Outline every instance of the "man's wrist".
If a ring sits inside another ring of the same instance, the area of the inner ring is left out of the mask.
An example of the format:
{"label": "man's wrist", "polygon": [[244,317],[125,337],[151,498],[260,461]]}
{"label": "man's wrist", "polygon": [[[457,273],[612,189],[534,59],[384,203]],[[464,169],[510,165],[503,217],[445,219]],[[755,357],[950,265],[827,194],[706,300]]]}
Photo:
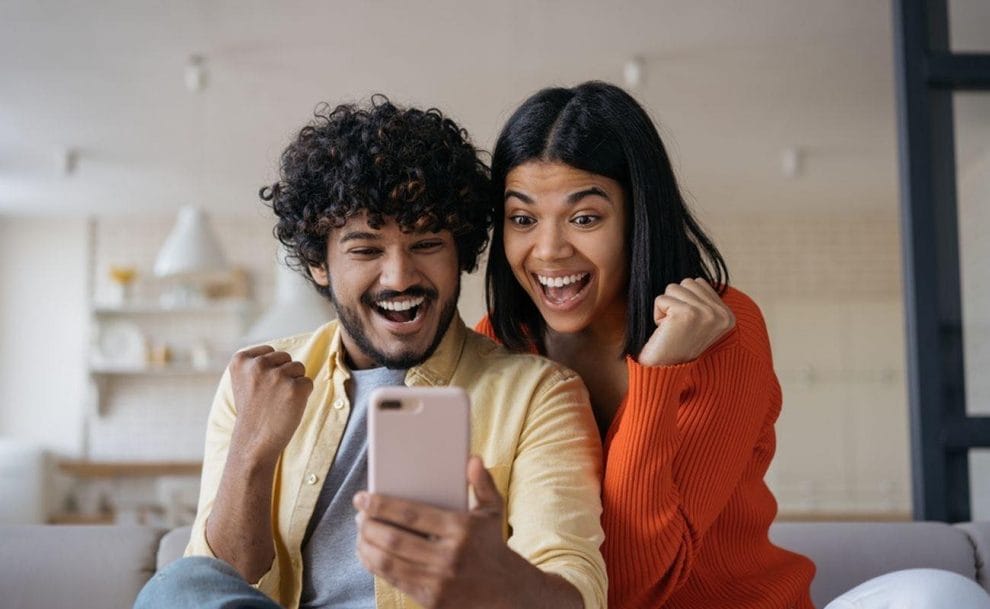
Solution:
{"label": "man's wrist", "polygon": [[275,450],[271,446],[258,442],[254,434],[239,433],[235,428],[228,455],[228,464],[232,464],[245,474],[261,473],[273,469],[281,453],[281,449]]}
{"label": "man's wrist", "polygon": [[508,595],[504,603],[500,603],[500,608],[511,609],[522,607],[537,609],[584,609],[584,601],[578,589],[564,578],[557,574],[545,572],[530,563],[516,553],[509,550],[517,562],[516,568],[508,570],[513,573],[512,581],[508,582],[506,588]]}

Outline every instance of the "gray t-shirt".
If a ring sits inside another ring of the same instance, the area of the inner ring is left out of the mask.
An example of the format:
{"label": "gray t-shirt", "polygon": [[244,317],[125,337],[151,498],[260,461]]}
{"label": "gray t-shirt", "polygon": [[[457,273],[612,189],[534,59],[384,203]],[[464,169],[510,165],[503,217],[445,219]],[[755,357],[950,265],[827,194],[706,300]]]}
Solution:
{"label": "gray t-shirt", "polygon": [[382,368],[352,371],[348,391],[352,407],[345,431],[333,463],[326,477],[302,546],[304,570],[300,609],[375,609],[374,577],[361,565],[356,555],[356,512],[352,504],[353,495],[367,488],[367,405],[369,394],[378,387],[402,385],[407,371]]}

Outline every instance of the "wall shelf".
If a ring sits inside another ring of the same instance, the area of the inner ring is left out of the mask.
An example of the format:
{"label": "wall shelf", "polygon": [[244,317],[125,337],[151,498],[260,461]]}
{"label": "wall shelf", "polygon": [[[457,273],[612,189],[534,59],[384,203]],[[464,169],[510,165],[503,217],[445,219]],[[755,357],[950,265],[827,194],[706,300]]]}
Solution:
{"label": "wall shelf", "polygon": [[91,381],[92,403],[96,416],[104,416],[109,406],[107,398],[108,392],[115,379],[193,378],[200,377],[212,378],[219,380],[226,370],[226,366],[217,364],[202,368],[179,364],[151,366],[127,366],[95,364],[90,366],[89,371]]}
{"label": "wall shelf", "polygon": [[253,312],[253,304],[251,300],[237,299],[232,299],[205,303],[198,305],[193,305],[170,307],[163,306],[153,302],[131,303],[123,305],[101,304],[94,305],[91,310],[94,315],[103,316],[148,315],[192,315],[215,314],[247,314]]}
{"label": "wall shelf", "polygon": [[130,481],[145,479],[160,479],[165,477],[198,478],[203,467],[200,461],[129,461],[70,459],[60,459],[55,462],[59,472],[76,480],[74,493],[83,493],[82,497],[90,496],[89,507],[84,511],[80,511],[80,495],[76,494],[76,503],[66,505],[63,511],[50,516],[49,522],[53,524],[75,524],[79,525],[112,524],[124,521],[138,523],[160,522],[167,514],[170,500],[167,495],[159,495],[158,499],[138,502],[121,500],[118,504],[116,499],[123,485],[134,484]]}
{"label": "wall shelf", "polygon": [[48,519],[48,523],[55,525],[111,525],[115,523],[114,514],[110,513],[89,514],[67,513],[52,514]]}
{"label": "wall shelf", "polygon": [[164,476],[198,476],[201,472],[202,464],[198,461],[96,461],[95,460],[57,460],[57,468],[64,473],[79,478],[91,478],[151,477]]}
{"label": "wall shelf", "polygon": [[[88,370],[91,383],[92,414],[98,417],[106,415],[113,400],[107,396],[115,383],[126,380],[130,384],[146,380],[151,385],[156,379],[169,378],[199,383],[203,379],[219,380],[226,368],[229,347],[237,343],[255,312],[255,302],[244,298],[229,298],[218,300],[207,300],[194,304],[171,307],[152,301],[133,301],[120,304],[97,302],[90,305],[90,314],[93,324]],[[198,344],[208,352],[204,361],[193,364],[197,359],[191,352]],[[168,351],[161,357],[151,356],[159,347]]]}
{"label": "wall shelf", "polygon": [[164,377],[177,376],[196,376],[201,375],[218,377],[224,373],[226,367],[222,365],[213,365],[201,368],[185,365],[143,366],[120,366],[95,364],[90,367],[90,374],[96,376],[160,376]]}

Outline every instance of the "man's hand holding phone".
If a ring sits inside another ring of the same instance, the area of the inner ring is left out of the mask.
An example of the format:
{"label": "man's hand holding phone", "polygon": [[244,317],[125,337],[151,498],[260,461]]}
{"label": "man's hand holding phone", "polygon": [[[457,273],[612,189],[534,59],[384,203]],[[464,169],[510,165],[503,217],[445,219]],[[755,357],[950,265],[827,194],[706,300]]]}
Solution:
{"label": "man's hand holding phone", "polygon": [[[467,607],[520,607],[518,593],[526,592],[546,584],[543,580],[546,576],[509,548],[502,537],[504,501],[480,458],[475,456],[468,461],[467,476],[478,504],[467,512],[441,509],[421,503],[365,492],[356,494],[354,504],[358,511],[357,554],[366,568],[428,608]],[[579,608],[582,601],[575,591]]]}

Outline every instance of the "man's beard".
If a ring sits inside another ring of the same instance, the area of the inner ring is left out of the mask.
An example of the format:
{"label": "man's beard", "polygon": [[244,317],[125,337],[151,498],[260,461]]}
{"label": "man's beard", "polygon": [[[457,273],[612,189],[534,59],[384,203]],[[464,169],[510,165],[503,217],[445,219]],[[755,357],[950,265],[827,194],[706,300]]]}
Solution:
{"label": "man's beard", "polygon": [[[459,281],[452,298],[443,304],[440,314],[436,333],[427,349],[421,353],[410,351],[403,351],[394,355],[390,355],[378,349],[365,332],[358,312],[340,303],[333,292],[332,285],[328,286],[330,298],[336,310],[338,318],[344,329],[354,341],[361,352],[381,367],[392,369],[407,369],[423,362],[431,356],[441,342],[456,314],[459,295],[460,284]],[[361,298],[362,304],[371,308],[374,302],[384,296],[394,298],[400,294],[410,296],[422,295],[433,301],[430,306],[436,303],[437,295],[435,291],[422,288],[414,288],[401,293],[390,292],[373,297],[366,293]]]}

